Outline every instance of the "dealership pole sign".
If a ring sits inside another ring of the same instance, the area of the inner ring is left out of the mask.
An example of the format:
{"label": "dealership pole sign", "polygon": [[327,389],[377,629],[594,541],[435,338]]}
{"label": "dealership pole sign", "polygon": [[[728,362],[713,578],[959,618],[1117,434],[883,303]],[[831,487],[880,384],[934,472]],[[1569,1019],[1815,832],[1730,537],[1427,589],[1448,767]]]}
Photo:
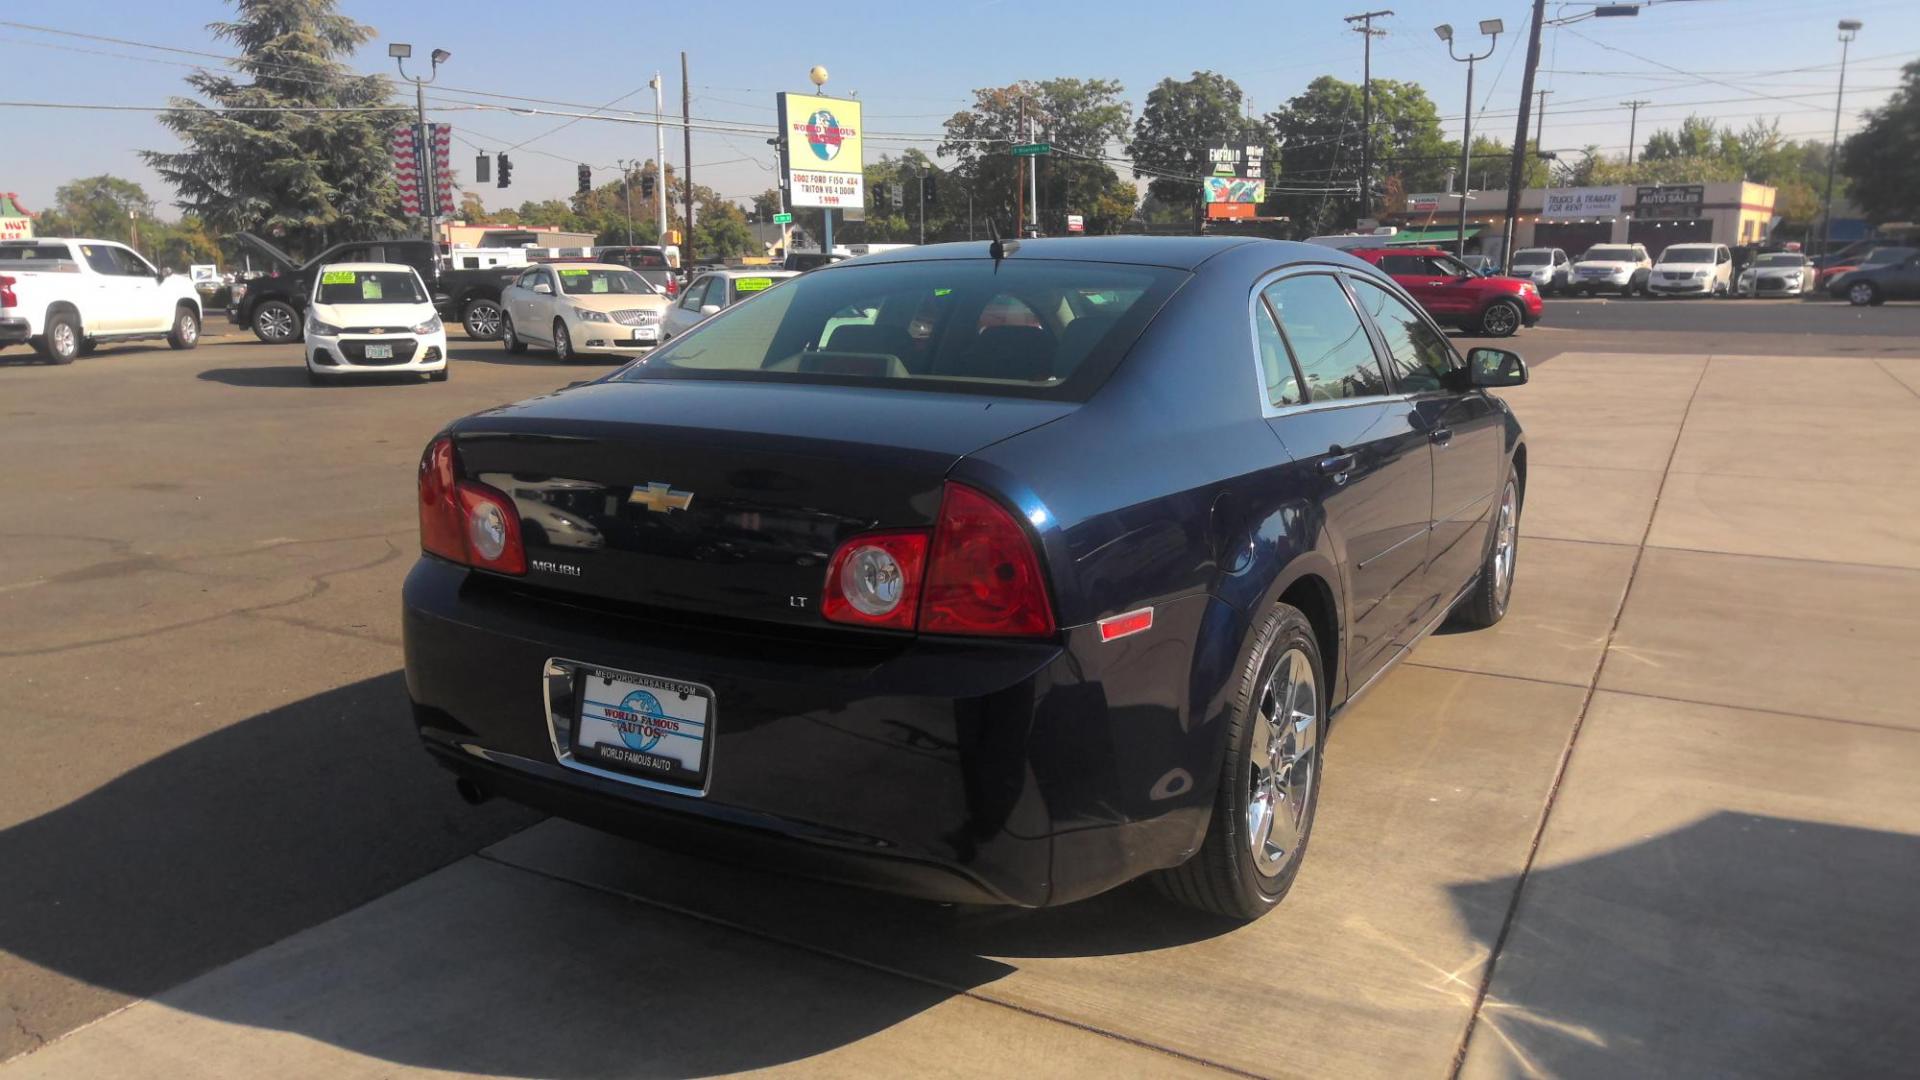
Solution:
{"label": "dealership pole sign", "polygon": [[856,208],[864,207],[864,188],[861,103],[854,100],[790,93],[777,94],[777,106],[783,143],[782,182],[787,188],[789,207]]}
{"label": "dealership pole sign", "polygon": [[1588,187],[1584,188],[1550,189],[1546,191],[1541,215],[1542,219],[1612,218],[1620,213],[1622,190],[1616,187]]}
{"label": "dealership pole sign", "polygon": [[1264,183],[1264,147],[1250,145],[1242,148],[1224,147],[1208,150],[1211,174],[1203,180],[1203,198],[1206,203],[1264,203],[1266,193]]}
{"label": "dealership pole sign", "polygon": [[1644,186],[1636,189],[1636,216],[1641,219],[1693,219],[1701,217],[1704,201],[1704,185]]}

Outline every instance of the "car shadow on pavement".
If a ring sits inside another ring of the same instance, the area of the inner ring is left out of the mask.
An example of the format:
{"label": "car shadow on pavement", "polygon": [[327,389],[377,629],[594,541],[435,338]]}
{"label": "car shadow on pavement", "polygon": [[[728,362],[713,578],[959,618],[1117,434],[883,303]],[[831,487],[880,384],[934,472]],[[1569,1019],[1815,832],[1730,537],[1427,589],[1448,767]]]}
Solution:
{"label": "car shadow on pavement", "polygon": [[[1584,1077],[1637,1076],[1908,1076],[1920,1051],[1920,927],[1920,836],[1721,811],[1680,829],[1599,855],[1531,871],[1475,1032],[1467,1072]],[[1505,906],[1518,882],[1506,877],[1449,887],[1462,913]]]}
{"label": "car shadow on pavement", "polygon": [[479,363],[498,366],[522,366],[590,370],[602,369],[611,371],[626,362],[626,357],[589,354],[567,361],[559,360],[551,351],[532,349],[519,354],[508,352],[499,342],[483,342],[470,340],[457,344],[450,343],[448,354],[450,360],[456,363]]}
{"label": "car shadow on pavement", "polygon": [[311,389],[319,392],[356,387],[386,387],[412,385],[431,385],[430,381],[415,373],[357,375],[315,385],[309,381],[304,365],[296,363],[287,365],[214,368],[201,371],[196,377],[201,380],[245,388],[288,388]]}
{"label": "car shadow on pavement", "polygon": [[[557,821],[619,867],[678,873],[697,896],[749,881],[759,903],[821,914],[859,934],[878,918],[934,954],[935,974],[914,976],[802,936],[761,930],[697,908],[679,909],[490,854],[539,817],[502,799],[469,808],[415,742],[402,674],[394,671],[265,712],[169,751],[64,806],[0,831],[0,950],[59,976],[225,1023],[292,1033],[395,1064],[496,1075],[704,1074],[793,1063],[861,1040],[1012,971],[993,955],[1095,955],[1157,949],[1233,929],[1180,911],[1135,886],[1068,908],[1039,912],[955,907],[880,895],[647,848]],[[52,1036],[92,1017],[59,1014],[61,993],[30,986],[17,1016],[22,1028]],[[0,1059],[31,1048],[0,1029]]]}

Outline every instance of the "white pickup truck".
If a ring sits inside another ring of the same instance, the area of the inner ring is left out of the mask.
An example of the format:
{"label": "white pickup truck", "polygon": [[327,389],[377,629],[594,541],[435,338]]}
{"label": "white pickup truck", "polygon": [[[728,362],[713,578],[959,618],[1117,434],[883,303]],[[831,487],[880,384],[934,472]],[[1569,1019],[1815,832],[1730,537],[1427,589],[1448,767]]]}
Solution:
{"label": "white pickup truck", "polygon": [[132,249],[116,242],[87,239],[43,238],[0,242],[0,348],[30,342],[43,358],[54,364],[66,364],[102,343],[163,338],[175,349],[193,349],[200,335],[202,313],[199,297],[187,275],[161,273]]}

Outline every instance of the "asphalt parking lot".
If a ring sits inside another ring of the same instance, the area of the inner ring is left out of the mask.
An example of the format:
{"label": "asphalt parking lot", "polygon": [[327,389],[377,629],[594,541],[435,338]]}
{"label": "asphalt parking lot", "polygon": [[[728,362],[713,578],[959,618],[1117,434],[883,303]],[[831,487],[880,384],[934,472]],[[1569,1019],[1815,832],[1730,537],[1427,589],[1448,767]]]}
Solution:
{"label": "asphalt parking lot", "polygon": [[1920,936],[1911,932],[1920,888],[1920,498],[1920,304],[1861,309],[1825,302],[1548,300],[1548,322],[1515,338],[1536,376],[1510,397],[1529,432],[1532,464],[1514,609],[1494,631],[1436,635],[1334,728],[1314,850],[1283,909],[1247,928],[1204,923],[1135,885],[1068,909],[1032,913],[930,906],[653,851],[499,803],[470,809],[414,745],[399,670],[398,585],[417,548],[413,480],[419,449],[447,418],[605,371],[454,339],[452,380],[309,388],[295,350],[212,336],[197,350],[114,348],[59,369],[1,352],[0,671],[8,739],[0,785],[0,1076],[397,1075],[414,1070],[501,1076],[686,1075],[773,1068],[818,1074],[1659,1075],[1885,1075],[1907,1071],[1920,1049]]}

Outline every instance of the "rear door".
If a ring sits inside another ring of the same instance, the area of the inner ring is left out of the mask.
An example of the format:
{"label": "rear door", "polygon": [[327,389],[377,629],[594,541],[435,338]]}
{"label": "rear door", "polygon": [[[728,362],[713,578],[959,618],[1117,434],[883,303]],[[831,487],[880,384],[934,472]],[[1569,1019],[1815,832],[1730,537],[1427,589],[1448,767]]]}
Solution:
{"label": "rear door", "polygon": [[1293,369],[1294,393],[1288,395],[1283,376],[1269,371],[1270,396],[1269,421],[1288,449],[1310,462],[1319,482],[1319,497],[1345,580],[1350,684],[1357,687],[1393,656],[1393,644],[1412,617],[1423,572],[1432,495],[1432,467],[1426,432],[1412,403],[1391,393],[1373,343],[1340,273],[1315,271],[1284,275],[1261,290],[1261,298],[1280,328]]}
{"label": "rear door", "polygon": [[1416,628],[1438,613],[1438,606],[1450,602],[1480,566],[1504,454],[1502,413],[1486,394],[1464,388],[1464,363],[1443,333],[1419,312],[1378,284],[1357,278],[1353,284],[1355,295],[1385,342],[1393,388],[1410,402],[1433,454],[1432,513],[1426,559],[1428,569],[1412,613]]}

